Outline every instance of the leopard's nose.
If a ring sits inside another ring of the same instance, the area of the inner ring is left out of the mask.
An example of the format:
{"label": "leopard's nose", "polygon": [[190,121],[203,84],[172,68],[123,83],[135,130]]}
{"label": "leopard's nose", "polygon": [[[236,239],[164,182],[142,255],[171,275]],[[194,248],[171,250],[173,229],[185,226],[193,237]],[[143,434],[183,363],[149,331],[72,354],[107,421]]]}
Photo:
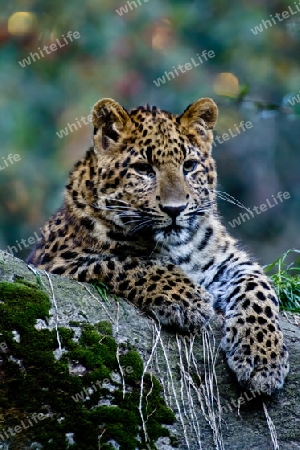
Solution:
{"label": "leopard's nose", "polygon": [[165,205],[167,206],[160,205],[161,210],[170,216],[173,220],[186,208],[187,204],[183,205],[175,206],[171,206]]}

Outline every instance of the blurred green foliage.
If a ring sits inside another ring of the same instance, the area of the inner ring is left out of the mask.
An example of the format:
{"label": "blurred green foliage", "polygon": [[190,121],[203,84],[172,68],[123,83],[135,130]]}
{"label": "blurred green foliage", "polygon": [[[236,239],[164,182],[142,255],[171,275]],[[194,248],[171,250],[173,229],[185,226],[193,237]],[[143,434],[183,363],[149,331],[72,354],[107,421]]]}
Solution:
{"label": "blurred green foliage", "polygon": [[[241,237],[264,262],[268,262],[288,248],[299,246],[300,191],[299,158],[300,99],[296,97],[300,90],[299,68],[300,14],[290,1],[200,0],[183,2],[168,0],[103,1],[94,0],[63,2],[56,0],[22,0],[7,2],[0,10],[1,91],[0,96],[1,167],[7,164],[0,173],[0,247],[16,246],[16,256],[25,257],[32,246],[21,244],[21,240],[28,240],[61,203],[63,187],[72,164],[84,153],[90,143],[92,127],[85,124],[61,139],[56,133],[89,114],[92,106],[100,97],[113,97],[128,108],[148,102],[179,114],[191,102],[202,96],[214,98],[220,109],[220,117],[215,134],[220,136],[242,121],[252,121],[252,128],[213,148],[218,165],[220,190],[228,192],[248,207],[262,204],[280,191],[290,193],[290,199],[231,230],[234,235]],[[189,61],[205,50],[214,52],[214,57],[157,87],[153,81]],[[42,49],[66,37],[69,31],[78,32],[81,37],[33,61],[23,67],[19,62]],[[226,224],[242,211],[235,206],[220,200],[220,208]],[[289,10],[289,5],[297,12],[280,22],[275,15]],[[9,154],[20,154],[21,160],[10,165],[7,159]],[[256,26],[262,26],[262,31],[253,32]],[[121,6],[129,11],[121,15]],[[222,78],[221,73],[230,74]]]}

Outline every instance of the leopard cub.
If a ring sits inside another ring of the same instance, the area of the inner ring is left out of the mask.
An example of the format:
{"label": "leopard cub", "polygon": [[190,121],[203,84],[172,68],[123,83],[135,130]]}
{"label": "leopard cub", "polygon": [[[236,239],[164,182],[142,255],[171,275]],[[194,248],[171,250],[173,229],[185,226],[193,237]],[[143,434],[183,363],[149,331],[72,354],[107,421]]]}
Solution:
{"label": "leopard cub", "polygon": [[127,110],[115,101],[108,98],[97,102],[93,109],[94,136],[92,145],[83,158],[76,164],[69,178],[62,207],[48,220],[43,230],[43,237],[27,261],[43,270],[82,281],[93,282],[97,280],[105,283],[114,294],[124,297],[166,325],[171,325],[182,331],[195,332],[208,322],[216,308],[224,314],[224,336],[221,342],[229,365],[236,374],[238,381],[250,389],[260,390],[269,394],[282,387],[288,371],[288,355],[278,321],[278,299],[268,279],[259,265],[240,249],[221,223],[217,212],[216,197],[216,168],[211,153],[213,137],[212,129],[217,121],[218,108],[210,98],[203,98],[188,106],[182,114],[178,115],[149,106]]}

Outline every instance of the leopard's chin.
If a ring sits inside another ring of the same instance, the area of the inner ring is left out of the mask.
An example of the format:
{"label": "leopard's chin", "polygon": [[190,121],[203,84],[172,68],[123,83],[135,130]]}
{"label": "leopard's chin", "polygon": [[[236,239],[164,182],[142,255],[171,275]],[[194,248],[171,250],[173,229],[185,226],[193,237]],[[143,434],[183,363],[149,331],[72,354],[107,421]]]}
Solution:
{"label": "leopard's chin", "polygon": [[172,245],[179,245],[183,244],[191,239],[192,230],[188,228],[175,225],[170,225],[166,227],[155,232],[154,238],[157,242],[162,243],[165,248]]}

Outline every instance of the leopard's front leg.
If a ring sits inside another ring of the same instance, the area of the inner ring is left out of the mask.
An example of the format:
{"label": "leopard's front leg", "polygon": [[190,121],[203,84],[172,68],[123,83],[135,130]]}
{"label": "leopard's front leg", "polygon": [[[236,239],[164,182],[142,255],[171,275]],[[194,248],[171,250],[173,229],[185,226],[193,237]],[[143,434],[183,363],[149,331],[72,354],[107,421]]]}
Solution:
{"label": "leopard's front leg", "polygon": [[261,273],[257,273],[241,275],[239,279],[234,280],[223,299],[225,318],[225,335],[222,341],[223,347],[226,353],[228,364],[236,374],[238,381],[244,384],[247,388],[269,394],[273,391],[283,386],[284,379],[288,372],[288,353],[284,344],[278,320],[278,314],[279,310],[277,297],[268,279],[261,269]]}
{"label": "leopard's front leg", "polygon": [[204,288],[197,285],[184,274],[177,266],[170,264],[164,265],[155,260],[151,261],[146,261],[133,257],[128,257],[123,259],[94,255],[80,255],[71,261],[66,261],[61,267],[61,262],[52,262],[48,270],[53,273],[58,273],[65,276],[69,276],[80,281],[92,282],[97,280],[105,283],[112,293],[125,298],[167,326],[174,326],[179,330],[187,332],[197,331],[213,316],[213,297]]}

